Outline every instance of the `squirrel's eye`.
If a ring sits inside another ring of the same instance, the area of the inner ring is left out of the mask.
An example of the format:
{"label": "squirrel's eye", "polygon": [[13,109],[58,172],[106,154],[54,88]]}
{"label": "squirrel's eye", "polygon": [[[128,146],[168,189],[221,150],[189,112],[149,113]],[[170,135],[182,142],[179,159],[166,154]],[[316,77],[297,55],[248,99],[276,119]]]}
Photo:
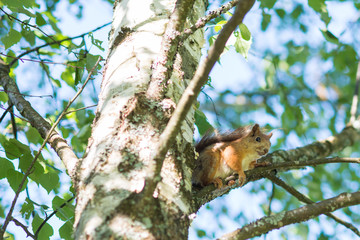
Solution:
{"label": "squirrel's eye", "polygon": [[256,140],[257,142],[261,142],[261,138],[259,137],[257,137]]}

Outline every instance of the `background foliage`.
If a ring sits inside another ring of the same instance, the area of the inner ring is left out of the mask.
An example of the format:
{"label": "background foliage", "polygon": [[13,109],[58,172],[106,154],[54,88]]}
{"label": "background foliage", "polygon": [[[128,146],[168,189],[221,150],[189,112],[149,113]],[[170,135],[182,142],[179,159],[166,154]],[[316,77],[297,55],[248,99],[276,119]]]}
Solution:
{"label": "background foliage", "polygon": [[[203,134],[209,127],[228,129],[256,122],[273,130],[272,150],[294,148],[331,135],[341,130],[349,120],[358,63],[360,1],[326,1],[319,0],[289,1],[263,0],[257,2],[228,44],[228,48],[213,71],[208,84],[199,98],[200,106],[196,113],[196,125],[199,133]],[[108,31],[110,27],[102,25],[110,22],[112,0],[84,1],[1,0],[0,25],[1,57],[6,63],[11,64],[11,77],[16,80],[23,94],[48,121],[54,122],[70,98],[81,85],[99,55],[105,56],[107,34],[97,34],[98,30]],[[24,188],[14,217],[41,239],[58,238],[71,239],[74,207],[73,194],[70,182],[61,163],[48,147],[42,154]],[[274,186],[268,181],[262,180],[248,185],[208,204],[201,210],[190,231],[190,238],[214,238],[261,216],[298,207],[302,204],[284,191]],[[12,111],[6,93],[0,91],[0,103],[2,109],[0,143],[0,189],[2,193],[0,205],[0,217],[4,219],[22,177],[42,142],[40,135],[14,109],[15,119],[5,110]],[[351,192],[359,189],[359,167],[355,164],[330,164],[284,173],[279,176],[316,202],[343,192]],[[90,130],[99,88],[100,74],[92,83],[59,125],[58,130],[69,142],[79,157],[83,154],[90,134]],[[290,226],[269,235],[286,239],[331,239],[341,236],[355,237],[351,231],[322,216],[306,223]],[[209,45],[232,13],[227,13],[208,24],[206,33]],[[101,4],[108,19],[102,23],[95,19],[90,23],[85,13],[94,4]],[[336,214],[356,225],[360,224],[359,206],[336,211]],[[86,23],[89,30],[77,29],[75,34],[68,34],[68,28],[75,28],[75,24],[61,24],[68,21]],[[27,235],[23,226],[20,234],[19,228],[12,223],[8,229],[10,238]],[[359,143],[345,150],[338,155],[358,157]],[[224,3],[220,1],[210,1],[209,9],[213,9]],[[208,218],[215,220],[209,224]]]}

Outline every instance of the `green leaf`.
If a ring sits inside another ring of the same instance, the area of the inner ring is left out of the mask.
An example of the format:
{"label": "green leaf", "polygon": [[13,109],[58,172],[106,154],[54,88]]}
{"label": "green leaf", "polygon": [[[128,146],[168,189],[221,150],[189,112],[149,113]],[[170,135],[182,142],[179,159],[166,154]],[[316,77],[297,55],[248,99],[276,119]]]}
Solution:
{"label": "green leaf", "polygon": [[216,24],[214,28],[215,32],[218,32],[222,29],[223,25],[227,23],[227,20],[224,20],[220,21]]}
{"label": "green leaf", "polygon": [[15,170],[13,163],[7,159],[3,158],[0,157],[0,179],[8,177],[7,176],[8,170]]}
{"label": "green leaf", "polygon": [[[87,54],[86,59],[86,68],[89,73],[92,68],[93,68],[97,61],[99,57],[99,55],[97,55]],[[95,70],[93,75],[96,75],[96,71]],[[98,65],[98,69],[100,66],[101,65]]]}
{"label": "green leaf", "polygon": [[57,196],[56,195],[52,201],[52,208],[55,210],[57,210],[56,215],[58,218],[64,221],[73,221],[74,214],[75,210],[75,207],[70,203],[69,203],[65,200]]}
{"label": "green leaf", "polygon": [[284,9],[275,9],[276,14],[282,19],[285,17],[286,13]]}
{"label": "green leaf", "polygon": [[4,45],[6,50],[7,49],[9,48],[20,41],[22,37],[21,33],[11,28],[9,32],[3,37],[2,36],[1,41]]}
{"label": "green leaf", "polygon": [[101,45],[103,41],[101,41],[95,38],[94,37],[92,32],[90,32],[89,35],[90,38],[92,43],[93,44],[102,51],[106,50],[101,46]]}
{"label": "green leaf", "polygon": [[[38,239],[50,239],[50,236],[52,236],[54,232],[52,227],[46,222],[42,227],[39,233],[38,234]],[[45,221],[37,215],[39,214],[36,214],[33,219],[32,224],[33,231],[36,232],[41,224]]]}
{"label": "green leaf", "polygon": [[0,101],[4,103],[8,101],[8,97],[6,93],[4,92],[0,92]]}
{"label": "green leaf", "polygon": [[265,8],[272,9],[277,0],[260,0],[261,4],[260,2],[260,8]]}
{"label": "green leaf", "polygon": [[26,132],[25,132],[27,139],[30,143],[38,144],[40,139],[41,139],[41,137],[37,130],[34,128],[30,126]]}
{"label": "green leaf", "polygon": [[[8,181],[10,186],[14,191],[15,192],[17,191],[23,178],[24,178],[24,174],[21,173],[12,169],[9,169],[7,172],[7,181]],[[28,182],[27,178],[21,190],[22,191],[24,190]]]}
{"label": "green leaf", "polygon": [[19,8],[32,8],[30,7],[34,6],[35,2],[34,0],[2,0],[1,2],[12,10],[15,9],[18,11]]}
{"label": "green leaf", "polygon": [[74,87],[75,80],[74,77],[74,70],[73,72],[72,68],[67,67],[65,71],[61,74],[61,79],[65,81],[70,87]]}
{"label": "green leaf", "polygon": [[213,129],[212,125],[208,122],[206,117],[204,113],[201,110],[197,109],[195,111],[195,124],[197,127],[200,134],[200,135],[204,135],[209,129]]}
{"label": "green leaf", "polygon": [[15,143],[9,140],[5,140],[2,144],[2,145],[5,150],[6,157],[10,159],[15,159],[19,158],[22,154],[21,150],[18,147]]}
{"label": "green leaf", "polygon": [[234,43],[235,50],[243,56],[244,56],[245,60],[246,58],[247,60],[248,52],[250,49],[252,42],[252,40],[247,41],[240,37],[237,37],[236,40],[235,45]]}
{"label": "green leaf", "polygon": [[326,10],[326,7],[325,0],[308,0],[308,5],[312,8],[317,12],[319,12],[323,11],[324,7]]}
{"label": "green leaf", "polygon": [[91,123],[89,123],[87,124],[82,127],[81,128],[77,135],[78,138],[82,140],[85,140],[87,143],[87,141],[91,134]]}
{"label": "green leaf", "polygon": [[251,38],[251,33],[245,24],[241,23],[239,26],[241,34],[241,36],[244,40],[249,41]]}
{"label": "green leaf", "polygon": [[29,219],[31,215],[34,210],[34,206],[32,201],[31,201],[27,198],[26,197],[26,201],[22,206],[20,212],[25,219]]}
{"label": "green leaf", "polygon": [[270,14],[266,14],[264,11],[262,14],[263,19],[262,17],[261,28],[261,30],[264,31],[266,30],[271,20],[271,16]]}
{"label": "green leaf", "polygon": [[36,13],[36,23],[38,26],[42,26],[46,25],[46,21],[43,17],[41,13],[37,12]]}
{"label": "green leaf", "polygon": [[335,44],[339,44],[339,39],[329,31],[326,29],[322,30],[321,28],[320,32],[321,31],[324,37],[327,41]]}
{"label": "green leaf", "polygon": [[199,238],[206,237],[206,232],[205,231],[201,229],[197,229],[196,231],[197,235]]}
{"label": "green leaf", "polygon": [[49,193],[58,186],[59,182],[59,176],[55,173],[51,172],[47,172],[49,173],[43,174],[40,176],[39,177],[39,182],[44,188]]}
{"label": "green leaf", "polygon": [[26,28],[23,28],[21,32],[23,37],[24,37],[27,42],[32,46],[35,45],[35,39],[36,35],[35,37],[34,31],[33,31],[28,27],[24,27]]}
{"label": "green leaf", "polygon": [[31,164],[31,163],[34,158],[30,153],[26,153],[22,155],[19,160],[19,168],[24,172],[26,172]]}
{"label": "green leaf", "polygon": [[73,239],[72,236],[73,229],[72,224],[70,221],[65,222],[61,227],[60,226],[59,233],[61,238],[65,240],[71,240]]}

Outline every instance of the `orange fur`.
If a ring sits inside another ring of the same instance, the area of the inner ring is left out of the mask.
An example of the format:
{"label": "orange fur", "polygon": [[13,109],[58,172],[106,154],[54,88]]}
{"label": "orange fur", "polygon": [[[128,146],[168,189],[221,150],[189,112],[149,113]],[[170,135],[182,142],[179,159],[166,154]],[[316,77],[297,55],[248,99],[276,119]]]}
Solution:
{"label": "orange fur", "polygon": [[[239,174],[239,183],[241,187],[245,183],[246,179],[244,171],[251,169],[257,166],[256,160],[269,151],[271,145],[270,140],[272,133],[267,135],[262,132],[257,123],[252,128],[248,127],[236,129],[234,132],[223,135],[219,134],[212,136],[207,135],[198,143],[202,146],[197,146],[196,150],[200,150],[199,154],[193,174],[192,180],[194,184],[205,186],[213,183],[217,188],[221,188],[223,185],[222,180],[234,173]],[[229,182],[228,184],[234,184],[234,182]]]}

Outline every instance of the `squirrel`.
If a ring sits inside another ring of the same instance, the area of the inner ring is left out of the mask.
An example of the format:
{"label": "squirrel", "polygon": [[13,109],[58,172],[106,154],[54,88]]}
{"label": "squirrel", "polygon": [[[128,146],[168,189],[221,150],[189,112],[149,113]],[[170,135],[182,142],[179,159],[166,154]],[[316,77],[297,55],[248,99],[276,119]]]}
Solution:
{"label": "squirrel", "polygon": [[[271,145],[270,140],[272,133],[267,134],[267,135],[262,132],[258,124],[252,126],[240,127],[232,132],[224,133],[206,133],[204,137],[198,143],[195,148],[199,154],[192,177],[192,181],[194,185],[199,185],[203,187],[207,185],[213,184],[218,188],[222,188],[223,184],[222,180],[228,177],[234,173],[238,173],[239,177],[239,185],[241,186],[245,183],[246,177],[244,171],[255,168],[255,167],[265,165],[260,163],[258,164],[256,160],[262,156],[268,153]],[[230,186],[233,185],[236,181],[232,180],[226,185]]]}

